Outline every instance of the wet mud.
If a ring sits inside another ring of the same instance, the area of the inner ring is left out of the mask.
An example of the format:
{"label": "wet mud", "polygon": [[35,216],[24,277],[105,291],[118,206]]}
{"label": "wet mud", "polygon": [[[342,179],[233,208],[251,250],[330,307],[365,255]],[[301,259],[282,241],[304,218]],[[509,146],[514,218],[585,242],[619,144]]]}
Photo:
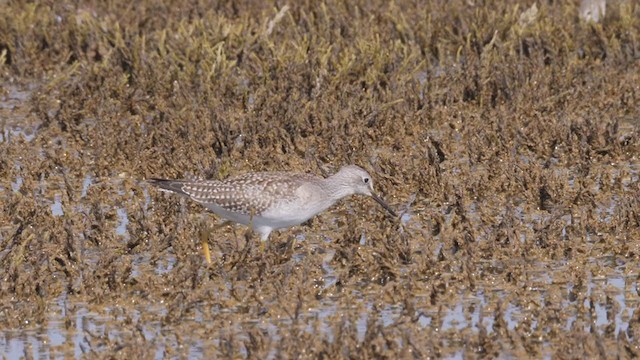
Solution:
{"label": "wet mud", "polygon": [[[60,2],[31,4],[4,3],[0,18],[0,352],[6,358],[478,358],[634,358],[640,354],[640,184],[639,180],[640,76],[640,6],[634,1],[609,1],[603,20],[586,22],[579,14],[578,2],[384,2],[380,1],[284,3],[252,2]],[[302,225],[273,233],[266,245],[243,227],[226,225],[197,205],[159,192],[145,183],[146,178],[222,178],[250,171],[300,171],[326,175],[351,162],[371,171],[376,189],[400,215],[391,219],[372,199],[353,197]],[[205,233],[214,262],[207,264],[199,244]]]}

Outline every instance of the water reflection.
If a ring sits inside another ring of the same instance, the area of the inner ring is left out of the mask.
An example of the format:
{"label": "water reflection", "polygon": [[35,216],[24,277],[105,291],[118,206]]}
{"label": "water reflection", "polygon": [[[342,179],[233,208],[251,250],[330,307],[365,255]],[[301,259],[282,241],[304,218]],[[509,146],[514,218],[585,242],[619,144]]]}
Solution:
{"label": "water reflection", "polygon": [[63,216],[64,212],[62,207],[61,196],[60,194],[55,194],[54,199],[54,201],[51,206],[51,212],[53,216]]}
{"label": "water reflection", "polygon": [[[91,311],[84,303],[77,303],[63,295],[48,305],[48,318],[45,324],[30,329],[26,323],[24,329],[0,330],[0,352],[9,358],[31,357],[42,358],[69,356],[77,358],[90,351],[99,353],[101,348],[99,339],[105,336],[113,340],[130,335],[119,333],[117,323],[129,317],[142,323],[141,330],[146,341],[152,341],[162,335],[162,324],[155,322],[145,323],[140,314],[145,313],[166,314],[168,308],[161,304],[153,307],[137,310],[124,307],[105,307],[100,310],[101,314]],[[542,304],[553,286],[563,294],[561,311],[571,314],[562,328],[568,330],[574,327],[579,312],[589,312],[592,298],[595,317],[593,321],[595,330],[601,333],[609,326],[613,326],[616,338],[628,330],[629,320],[638,309],[636,275],[626,276],[622,273],[597,278],[587,277],[585,299],[579,304],[580,298],[571,299],[570,294],[575,286],[570,283],[553,283],[558,274],[547,264],[539,264],[545,271],[532,272],[532,287],[529,291],[539,291]],[[479,332],[481,326],[490,336],[494,331],[495,311],[487,311],[495,296],[502,302],[502,318],[508,330],[513,330],[522,325],[523,319],[529,319],[531,328],[537,329],[538,321],[531,309],[523,308],[505,292],[491,290],[492,301],[488,299],[485,290],[479,288],[472,293],[464,290],[458,294],[459,301],[438,304],[442,317],[420,304],[428,304],[428,298],[417,297],[412,299],[416,312],[410,315],[417,324],[424,328],[430,327],[457,333],[464,331]],[[341,298],[324,297],[318,307],[306,309],[298,320],[304,330],[312,333],[317,332],[329,342],[335,341],[335,319],[356,319],[352,325],[357,329],[358,341],[363,341],[368,329],[379,324],[385,327],[392,326],[400,321],[405,321],[406,310],[402,304],[385,304],[382,308],[370,301],[367,292],[353,291],[353,305],[345,308],[340,306]],[[291,318],[270,318],[268,311],[266,316],[258,320],[235,324],[236,328],[226,330],[239,335],[249,327],[257,326],[267,332],[275,344],[283,329],[294,325]],[[232,314],[236,311],[245,312],[242,308],[228,308],[216,310],[215,298],[211,304],[203,303],[195,307],[193,322],[205,324],[209,316],[204,315],[222,311],[227,314]],[[334,270],[330,264],[335,252],[327,251],[323,258],[323,271],[325,275],[325,290],[335,285]],[[199,338],[196,333],[187,352],[188,358],[195,359],[202,357],[204,345],[211,339]],[[170,257],[157,262],[154,272],[159,275],[172,270],[175,263],[175,258]],[[165,351],[166,341],[172,342],[171,338],[163,337],[155,353],[159,359],[167,355]],[[133,263],[146,263],[149,259],[141,257]],[[583,332],[593,331],[589,325],[585,324]],[[448,354],[455,359],[463,353]],[[64,326],[70,319],[72,327]],[[534,284],[548,284],[545,288]]]}

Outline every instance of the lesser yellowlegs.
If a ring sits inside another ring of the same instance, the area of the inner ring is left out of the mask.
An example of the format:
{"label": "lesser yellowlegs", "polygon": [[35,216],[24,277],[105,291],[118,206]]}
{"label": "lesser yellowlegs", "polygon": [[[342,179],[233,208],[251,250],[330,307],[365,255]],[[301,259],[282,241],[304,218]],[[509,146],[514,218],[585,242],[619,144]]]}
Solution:
{"label": "lesser yellowlegs", "polygon": [[[395,217],[395,213],[373,190],[373,180],[367,171],[355,165],[343,166],[336,174],[327,178],[323,178],[310,174],[283,172],[260,172],[250,173],[222,180],[184,180],[150,179],[149,183],[164,190],[184,196],[201,204],[219,216],[230,221],[250,226],[266,241],[273,230],[298,225],[329,208],[342,198],[356,194],[366,195],[371,197]],[[208,247],[203,242],[206,257],[209,262]]]}

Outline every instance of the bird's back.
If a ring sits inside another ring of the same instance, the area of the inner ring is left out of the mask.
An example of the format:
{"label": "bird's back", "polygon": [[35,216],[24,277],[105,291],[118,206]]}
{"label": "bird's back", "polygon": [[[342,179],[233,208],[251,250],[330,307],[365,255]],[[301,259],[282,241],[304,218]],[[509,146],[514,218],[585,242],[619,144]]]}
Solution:
{"label": "bird's back", "polygon": [[281,202],[294,201],[297,188],[306,182],[315,182],[321,180],[319,177],[309,174],[278,172],[258,172],[256,173],[249,173],[221,180],[176,180],[150,179],[150,183],[162,189],[183,195],[215,211],[216,207],[235,213],[245,215],[259,215],[269,208]]}

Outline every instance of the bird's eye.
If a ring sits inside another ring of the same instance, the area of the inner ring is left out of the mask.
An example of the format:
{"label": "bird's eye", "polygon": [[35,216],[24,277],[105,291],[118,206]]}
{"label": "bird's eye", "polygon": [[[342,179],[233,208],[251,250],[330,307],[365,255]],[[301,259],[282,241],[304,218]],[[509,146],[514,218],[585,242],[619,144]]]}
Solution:
{"label": "bird's eye", "polygon": [[370,180],[368,177],[364,177],[366,178],[363,178],[363,182],[366,184],[368,184]]}

